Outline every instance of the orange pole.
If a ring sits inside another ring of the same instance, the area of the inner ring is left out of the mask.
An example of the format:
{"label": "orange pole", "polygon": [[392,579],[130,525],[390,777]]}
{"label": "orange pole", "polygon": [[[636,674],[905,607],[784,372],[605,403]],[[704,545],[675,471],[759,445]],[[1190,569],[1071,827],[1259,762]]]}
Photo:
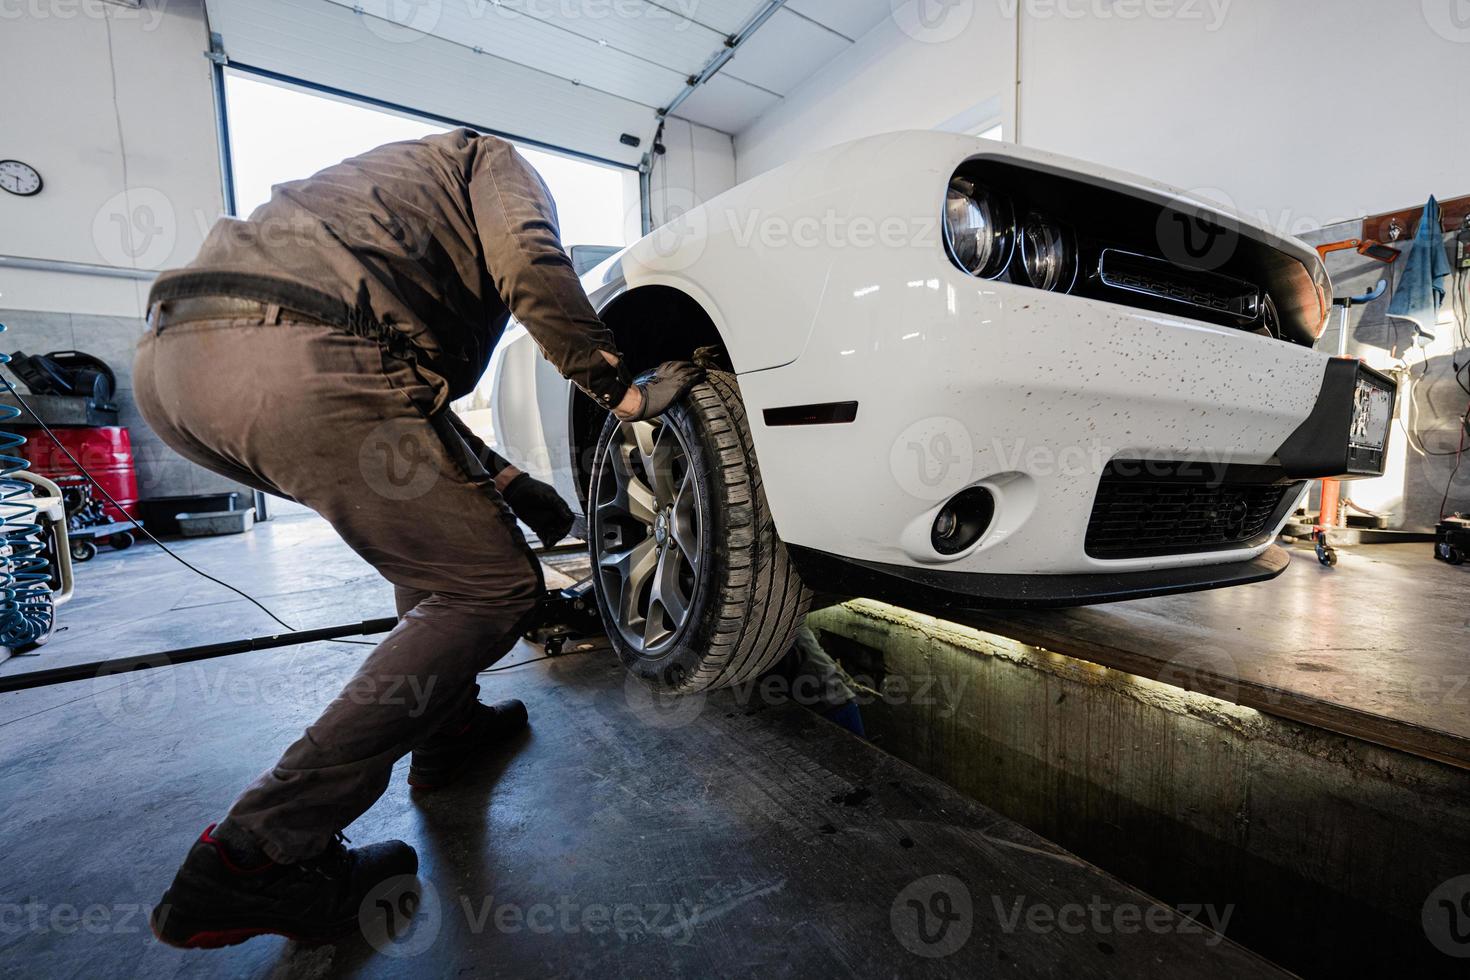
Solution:
{"label": "orange pole", "polygon": [[1334,479],[1322,479],[1320,483],[1320,508],[1318,526],[1322,528],[1336,527],[1338,523],[1339,499],[1339,481]]}

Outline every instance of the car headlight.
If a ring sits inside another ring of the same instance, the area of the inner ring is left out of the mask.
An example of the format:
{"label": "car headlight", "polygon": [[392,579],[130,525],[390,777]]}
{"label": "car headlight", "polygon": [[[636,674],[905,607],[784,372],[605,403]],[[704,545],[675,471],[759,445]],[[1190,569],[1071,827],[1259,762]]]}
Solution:
{"label": "car headlight", "polygon": [[952,256],[965,271],[982,278],[992,278],[1004,270],[1009,261],[1013,242],[1014,226],[1009,207],[1005,200],[979,187],[968,178],[957,176],[950,181],[945,204],[945,238]]}
{"label": "car headlight", "polygon": [[1077,252],[1073,239],[1064,227],[1040,214],[1033,212],[1024,221],[1020,238],[1020,246],[1023,269],[1030,284],[1037,288],[1053,291],[1070,289],[1077,273]]}

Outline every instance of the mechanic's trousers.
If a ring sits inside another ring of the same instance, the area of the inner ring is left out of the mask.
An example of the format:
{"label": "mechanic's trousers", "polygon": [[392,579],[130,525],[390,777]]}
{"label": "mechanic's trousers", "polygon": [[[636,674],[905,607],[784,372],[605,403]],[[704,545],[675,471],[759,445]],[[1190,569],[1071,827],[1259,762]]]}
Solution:
{"label": "mechanic's trousers", "polygon": [[227,816],[233,826],[256,838],[267,855],[278,862],[293,862],[316,854],[385,792],[394,763],[438,730],[462,725],[477,697],[476,675],[512,648],[544,589],[540,567],[492,483],[451,450],[429,419],[447,400],[442,380],[384,352],[377,343],[318,325],[255,319],[181,322],[144,336],[135,362],[135,395],[143,416],[166,443],[190,460],[243,484],[299,501],[325,517],[348,544],[394,586],[400,620],[316,721],[237,800]]}

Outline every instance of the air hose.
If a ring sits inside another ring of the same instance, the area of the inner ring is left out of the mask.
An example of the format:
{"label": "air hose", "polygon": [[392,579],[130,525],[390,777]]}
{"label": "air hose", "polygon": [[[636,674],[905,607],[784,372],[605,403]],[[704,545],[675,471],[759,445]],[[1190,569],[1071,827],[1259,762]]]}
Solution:
{"label": "air hose", "polygon": [[[15,406],[0,403],[0,542],[0,634],[0,645],[14,650],[34,643],[50,633],[54,612],[51,591],[50,563],[45,555],[42,528],[37,521],[38,509],[31,499],[35,490],[30,483],[14,478],[13,474],[28,469],[31,463],[15,453],[27,441],[24,437],[5,428],[4,424],[21,416],[23,412]],[[0,366],[10,362],[11,357],[0,352]],[[0,323],[0,333],[8,328]]]}

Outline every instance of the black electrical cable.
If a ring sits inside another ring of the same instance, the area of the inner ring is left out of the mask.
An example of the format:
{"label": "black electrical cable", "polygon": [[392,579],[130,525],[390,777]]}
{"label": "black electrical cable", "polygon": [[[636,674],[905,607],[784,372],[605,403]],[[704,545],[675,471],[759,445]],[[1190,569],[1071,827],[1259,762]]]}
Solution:
{"label": "black electrical cable", "polygon": [[559,654],[554,657],[550,655],[543,655],[528,660],[502,666],[489,668],[479,672],[477,676],[485,674],[499,672],[533,664],[539,662],[558,658],[579,652],[585,652],[573,650],[563,654]]}
{"label": "black electrical cable", "polygon": [[[1447,481],[1441,504],[1439,516],[1442,521],[1445,517],[1448,500],[1463,460],[1463,454],[1465,447],[1466,434],[1462,431],[1459,451],[1456,455],[1456,461]],[[1470,414],[1470,409],[1467,409],[1467,414]]]}
{"label": "black electrical cable", "polygon": [[260,602],[242,590],[207,573],[190,563],[170,549],[139,522],[126,512],[94,476],[79,462],[20,394],[8,378],[0,373],[0,381],[39,425],[46,434],[76,468],[130,524],[164,552],[184,566],[202,577],[235,593],[251,603],[288,631],[297,631]]}

